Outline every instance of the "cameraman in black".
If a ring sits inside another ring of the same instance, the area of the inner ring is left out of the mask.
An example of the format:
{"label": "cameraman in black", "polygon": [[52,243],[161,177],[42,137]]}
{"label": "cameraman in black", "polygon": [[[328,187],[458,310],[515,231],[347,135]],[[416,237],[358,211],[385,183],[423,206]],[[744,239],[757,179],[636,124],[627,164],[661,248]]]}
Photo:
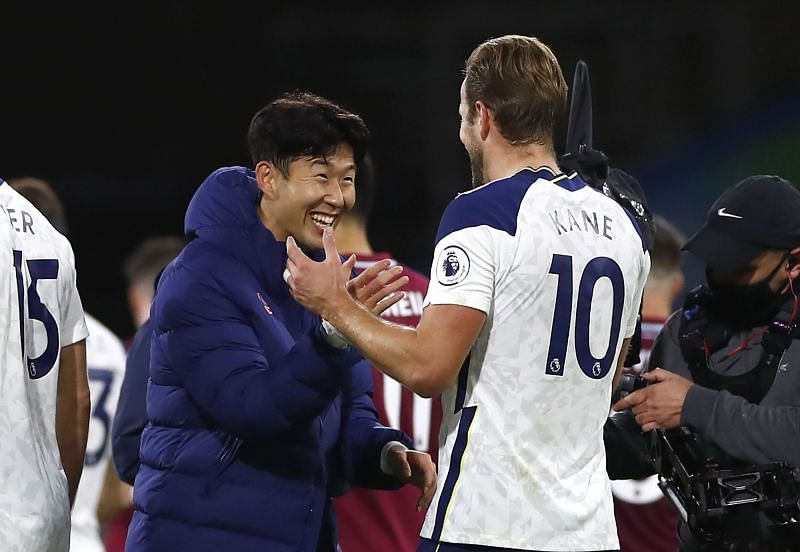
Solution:
{"label": "cameraman in black", "polygon": [[[684,307],[670,318],[656,340],[644,378],[648,385],[625,396],[612,406],[619,413],[610,417],[604,432],[611,479],[644,477],[652,473],[659,441],[653,436],[689,435],[700,452],[699,472],[735,469],[750,470],[771,481],[771,473],[763,467],[781,465],[788,478],[775,477],[773,488],[763,494],[762,506],[748,503],[720,509],[710,522],[678,523],[682,551],[749,550],[800,550],[800,525],[797,518],[797,476],[800,465],[800,333],[797,325],[800,266],[800,190],[777,176],[751,176],[725,192],[709,210],[705,224],[683,247],[705,261],[708,284],[689,293]],[[769,493],[779,493],[781,504],[791,505],[778,514],[763,508]],[[689,505],[707,505],[704,497],[689,499]]]}

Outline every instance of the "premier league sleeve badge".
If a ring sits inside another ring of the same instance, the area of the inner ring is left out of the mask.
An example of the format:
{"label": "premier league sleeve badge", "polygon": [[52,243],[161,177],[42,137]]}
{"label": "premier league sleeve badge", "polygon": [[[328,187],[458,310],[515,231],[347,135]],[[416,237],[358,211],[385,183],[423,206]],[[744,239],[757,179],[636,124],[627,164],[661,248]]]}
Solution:
{"label": "premier league sleeve badge", "polygon": [[437,260],[437,278],[440,284],[447,286],[451,286],[462,282],[468,274],[470,269],[470,260],[468,254],[461,248],[457,246],[446,246],[440,253]]}

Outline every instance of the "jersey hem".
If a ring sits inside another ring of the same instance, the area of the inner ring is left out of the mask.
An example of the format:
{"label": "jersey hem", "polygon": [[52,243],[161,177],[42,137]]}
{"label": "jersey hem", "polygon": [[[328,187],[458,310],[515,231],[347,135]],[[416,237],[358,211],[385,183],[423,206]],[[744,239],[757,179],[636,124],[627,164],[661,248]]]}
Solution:
{"label": "jersey hem", "polygon": [[[619,549],[620,545],[618,540],[591,543],[585,542],[578,545],[569,542],[562,545],[542,543],[537,545],[535,540],[515,540],[482,534],[468,534],[460,533],[453,535],[442,535],[437,542],[442,542],[456,544],[474,545],[517,549],[521,551],[532,550],[545,552],[549,551],[554,552],[568,550],[576,552],[595,552],[601,550],[612,550]],[[425,535],[423,531],[420,535],[424,539],[432,540],[430,535]]]}
{"label": "jersey hem", "polygon": [[88,327],[84,324],[82,328],[77,328],[71,332],[66,335],[62,335],[63,341],[61,346],[63,347],[75,344],[88,338],[89,334]]}
{"label": "jersey hem", "polygon": [[455,305],[469,307],[480,311],[488,315],[491,303],[478,298],[465,297],[463,292],[439,292],[434,299],[427,298],[423,304],[423,309],[430,305]]}

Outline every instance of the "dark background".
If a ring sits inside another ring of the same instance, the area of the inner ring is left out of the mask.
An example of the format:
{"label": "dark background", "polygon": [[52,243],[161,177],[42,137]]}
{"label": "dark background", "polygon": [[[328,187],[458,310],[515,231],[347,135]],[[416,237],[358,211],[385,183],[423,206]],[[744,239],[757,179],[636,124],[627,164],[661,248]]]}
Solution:
{"label": "dark background", "polygon": [[7,179],[28,174],[48,179],[64,200],[79,273],[79,284],[86,308],[123,337],[131,333],[120,264],[137,242],[151,235],[182,232],[183,212],[195,188],[209,172],[222,165],[247,164],[245,133],[252,113],[282,92],[304,88],[328,97],[361,114],[373,132],[373,150],[381,187],[371,226],[374,246],[391,251],[402,261],[426,272],[437,220],[449,198],[469,186],[468,163],[458,138],[458,93],[464,59],[483,39],[508,33],[535,34],[552,47],[570,83],[576,60],[588,60],[593,82],[596,144],[609,154],[613,163],[639,176],[656,210],[667,215],[688,233],[700,225],[705,210],[719,192],[750,173],[775,173],[800,183],[800,39],[796,30],[800,9],[793,3],[465,1],[461,2],[350,3],[266,2],[257,5],[221,3],[212,8],[181,2],[161,2],[156,9],[49,7],[42,5],[0,9],[0,175]]}

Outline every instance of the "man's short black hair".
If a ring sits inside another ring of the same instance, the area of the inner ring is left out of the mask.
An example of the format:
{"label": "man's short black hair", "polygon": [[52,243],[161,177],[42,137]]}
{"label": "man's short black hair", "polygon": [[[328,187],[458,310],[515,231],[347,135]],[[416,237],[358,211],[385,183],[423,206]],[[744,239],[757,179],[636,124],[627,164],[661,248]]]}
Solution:
{"label": "man's short black hair", "polygon": [[263,161],[268,161],[275,165],[284,175],[288,175],[288,169],[291,162],[302,157],[328,157],[339,147],[346,144],[352,148],[355,162],[360,163],[366,150],[369,132],[362,118],[348,111],[326,99],[307,92],[295,92],[282,96],[266,105],[253,116],[248,132],[248,143],[253,165]]}

